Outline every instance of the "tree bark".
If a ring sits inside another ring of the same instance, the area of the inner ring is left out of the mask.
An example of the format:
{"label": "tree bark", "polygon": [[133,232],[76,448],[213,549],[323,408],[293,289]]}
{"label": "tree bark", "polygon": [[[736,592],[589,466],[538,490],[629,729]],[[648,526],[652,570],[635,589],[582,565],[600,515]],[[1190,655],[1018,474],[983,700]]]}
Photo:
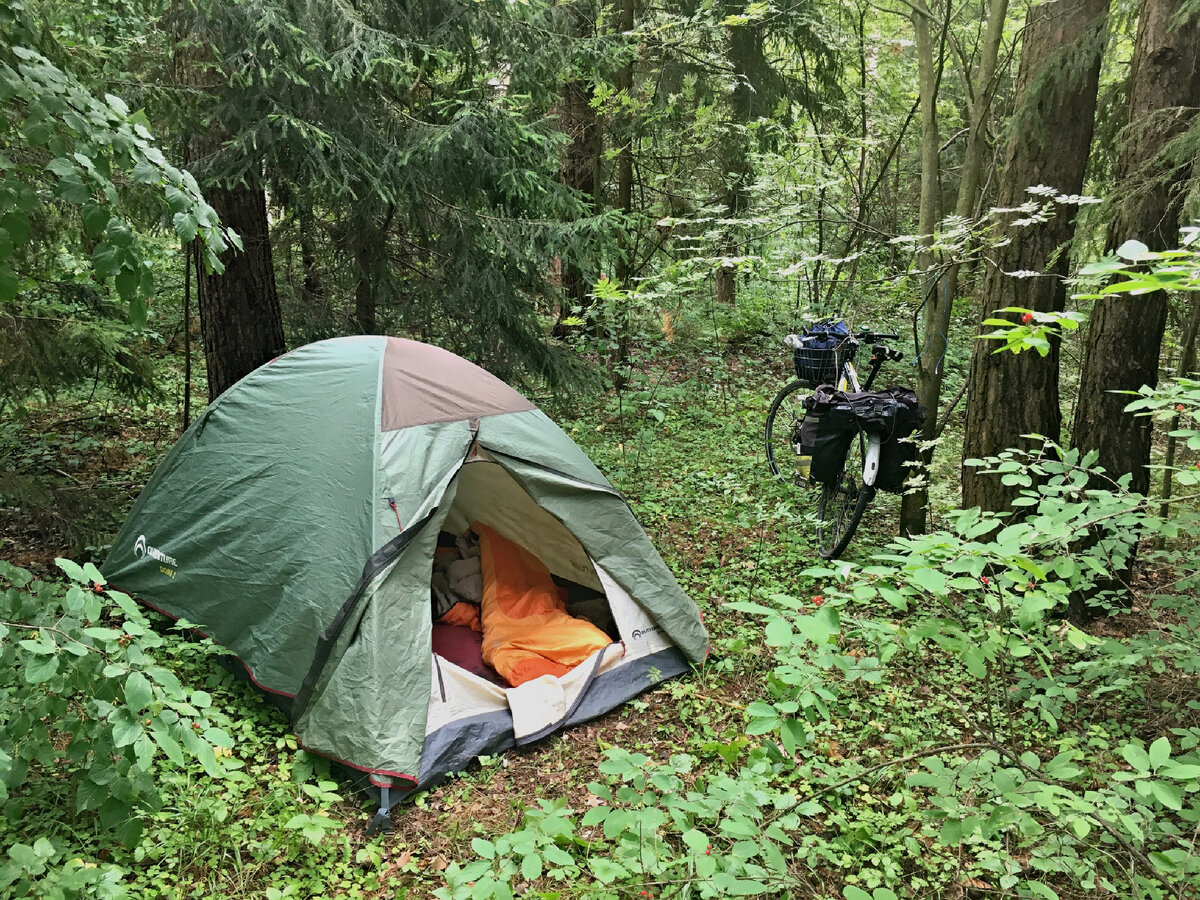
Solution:
{"label": "tree bark", "polygon": [[[975,75],[972,100],[969,112],[968,131],[954,215],[970,221],[975,216],[987,139],[987,118],[994,92],[995,75],[1008,7],[1008,0],[990,0],[987,25],[983,41],[979,65]],[[925,336],[926,346],[941,347],[943,355],[946,349],[951,309],[957,295],[961,264],[955,263],[947,268],[941,280],[927,287],[938,290],[941,296],[930,298],[926,307]],[[943,376],[940,369],[934,375],[937,385],[929,385],[930,396],[920,402],[927,406],[928,414],[922,438],[930,442],[944,430],[939,409]],[[913,497],[906,512],[902,504],[902,528],[907,534],[927,521],[927,488],[921,488],[906,495]],[[927,468],[932,464],[933,448],[925,452],[924,461]],[[969,73],[964,62],[964,81],[969,81]],[[930,332],[930,326],[937,326],[937,331]]]}
{"label": "tree bark", "polygon": [[[632,217],[634,123],[632,115],[627,111],[620,112],[618,130],[619,149],[617,157],[617,205],[625,217],[625,222],[618,237],[618,250],[615,268],[616,280],[622,289],[627,291],[632,287],[629,283],[632,269],[632,251],[629,245],[629,223]],[[617,373],[617,367],[628,358],[629,345],[630,317],[626,306],[616,315],[617,347],[609,362],[615,383],[623,386],[626,376]],[[635,0],[619,0],[619,27],[622,34],[628,35],[633,31],[635,16]],[[617,71],[616,89],[632,102],[633,64],[632,60]]]}
{"label": "tree bark", "polygon": [[218,186],[202,184],[203,193],[224,224],[236,231],[244,244],[241,252],[231,250],[221,257],[226,270],[220,274],[206,272],[199,266],[197,273],[197,296],[207,369],[210,403],[242,377],[286,351],[272,259],[265,191],[260,185]]}
{"label": "tree bark", "polygon": [[[632,152],[633,135],[632,118],[627,111],[620,114],[619,131],[619,147],[617,157],[617,206],[628,217],[632,212],[633,163]],[[616,279],[623,288],[628,288],[627,282],[630,270],[628,242],[623,229],[615,270]],[[631,33],[634,23],[634,0],[619,0],[619,28],[623,34]],[[615,83],[618,92],[630,93],[633,83],[633,65],[631,61],[617,72]]]}
{"label": "tree bark", "polygon": [[301,254],[302,282],[302,297],[307,308],[311,310],[323,301],[324,294],[318,269],[318,258],[314,238],[314,217],[312,207],[308,202],[302,200],[297,211],[299,242]]}
{"label": "tree bark", "polygon": [[[767,84],[770,65],[764,53],[764,34],[761,24],[749,23],[729,28],[727,55],[735,82],[731,94],[732,121],[733,127],[722,142],[722,154],[727,182],[724,200],[725,214],[728,219],[735,219],[744,213],[749,203],[749,189],[755,177],[750,158],[750,141],[746,129],[772,92],[772,86]],[[725,263],[717,268],[715,278],[715,301],[722,304],[734,305],[736,301],[736,265]],[[732,226],[728,226],[721,252],[727,257],[740,255],[741,248]]]}
{"label": "tree bark", "polygon": [[[1197,357],[1196,344],[1197,335],[1200,330],[1200,297],[1194,294],[1189,297],[1189,313],[1180,342],[1181,352],[1179,364],[1176,373],[1177,377],[1183,377],[1192,373],[1195,369]],[[1177,438],[1173,433],[1179,428],[1180,416],[1175,414],[1169,426],[1164,469],[1162,476],[1162,502],[1160,506],[1160,515],[1163,519],[1169,516],[1173,484],[1173,469],[1175,464],[1177,445]]]}
{"label": "tree bark", "polygon": [[[1006,153],[999,199],[1000,207],[1015,207],[1028,200],[1028,186],[1051,185],[1064,194],[1080,194],[1091,142],[1107,0],[1058,0],[1029,9],[1017,85],[1018,109]],[[1061,430],[1058,341],[1044,358],[1034,352],[996,354],[990,341],[977,340],[973,349],[963,459],[993,456],[1008,448],[1028,445],[1021,435],[1038,434],[1058,442]],[[979,323],[999,308],[1013,306],[1046,312],[1063,310],[1066,297],[1065,282],[1076,223],[1068,208],[1061,208],[1047,222],[1008,230],[1009,243],[999,248],[985,276]],[[963,506],[1008,510],[1019,489],[965,464],[962,471]],[[1017,271],[1038,272],[1037,276],[1019,279],[1005,273]]]}
{"label": "tree bark", "polygon": [[359,334],[375,334],[377,329],[377,316],[375,294],[373,286],[373,272],[369,249],[361,242],[355,249],[355,257],[358,276],[355,288],[355,323]]}
{"label": "tree bark", "polygon": [[[252,174],[238,181],[224,176],[223,146],[230,135],[215,121],[197,134],[185,127],[184,158],[190,161],[203,194],[223,224],[233,229],[243,242],[241,251],[231,247],[220,257],[224,272],[208,272],[198,251],[194,253],[198,315],[204,352],[210,403],[245,375],[286,351],[273,262],[265,189],[261,179],[261,165],[256,161],[248,169]],[[204,74],[211,61],[210,35],[187,27],[187,4],[172,3],[170,17],[176,21],[172,29],[175,42],[172,79],[196,95],[198,106],[191,112],[199,117],[206,104],[198,100],[217,91]]]}
{"label": "tree bark", "polygon": [[[931,239],[940,218],[939,149],[940,144],[937,115],[937,99],[940,63],[936,60],[930,25],[932,17],[927,7],[920,1],[912,5],[912,19],[918,63],[919,93],[922,131],[921,144],[921,174],[918,230],[924,241]],[[938,407],[944,370],[943,363],[947,345],[946,339],[952,298],[945,295],[944,286],[936,273],[936,256],[927,249],[922,249],[917,256],[918,269],[923,273],[923,335],[921,355],[917,364],[917,393],[919,404],[926,409],[926,420],[921,439],[929,441],[936,432]],[[928,489],[923,487],[906,493],[901,501],[900,530],[903,535],[923,533],[927,526]],[[931,461],[932,451],[926,450],[922,455],[926,468]]]}
{"label": "tree bark", "polygon": [[[987,26],[982,46],[979,66],[974,80],[973,93],[969,116],[968,131],[955,212],[958,217],[969,218],[974,217],[987,143],[987,117],[995,90],[995,76],[1008,8],[1008,0],[990,0]],[[953,271],[957,275],[958,266]]]}
{"label": "tree bark", "polygon": [[[571,138],[564,153],[559,173],[560,181],[589,198],[589,206],[593,211],[599,208],[599,176],[602,142],[602,134],[593,104],[594,88],[590,79],[581,77],[567,83],[564,87],[559,108],[559,128]],[[589,289],[592,275],[583,272],[572,259],[563,258],[561,270],[563,300],[554,333],[561,336],[566,333],[565,319],[590,307]],[[594,37],[596,12],[593,0],[575,0],[568,8],[571,36],[579,41]],[[632,166],[628,171],[630,198],[632,186]]]}
{"label": "tree bark", "polygon": [[[1138,239],[1154,251],[1179,246],[1179,216],[1193,166],[1190,160],[1177,165],[1163,158],[1164,148],[1194,121],[1196,107],[1200,105],[1200,31],[1194,18],[1172,28],[1182,0],[1142,0],[1133,62],[1128,124],[1118,156],[1117,204],[1106,242],[1111,252],[1128,239]],[[1099,451],[1098,463],[1112,477],[1132,473],[1131,490],[1146,494],[1150,483],[1151,419],[1124,413],[1129,397],[1114,391],[1133,391],[1157,384],[1159,355],[1167,316],[1167,296],[1163,291],[1135,296],[1113,295],[1096,301],[1088,326],[1079,402],[1071,440],[1074,449]]]}

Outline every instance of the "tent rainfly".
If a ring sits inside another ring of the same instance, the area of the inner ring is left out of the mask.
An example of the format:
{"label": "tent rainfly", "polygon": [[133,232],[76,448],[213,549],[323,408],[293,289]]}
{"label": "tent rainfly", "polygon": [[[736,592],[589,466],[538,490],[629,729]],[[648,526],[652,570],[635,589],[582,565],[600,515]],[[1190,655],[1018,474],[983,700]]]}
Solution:
{"label": "tent rainfly", "polygon": [[[168,615],[195,623],[238,658],[252,682],[281,702],[303,747],[362,771],[381,789],[384,811],[405,793],[466,767],[475,757],[533,741],[614,708],[659,681],[679,674],[708,654],[708,638],[696,605],[682,592],[626,503],[569,437],[523,396],[478,366],[437,347],[397,338],[356,336],[311,343],[258,368],[217,399],[178,441],[141,494],[102,567],[108,581]],[[559,675],[544,674],[514,687],[437,652],[430,589],[436,551],[473,525],[534,560],[561,586],[560,598],[579,590],[602,605],[608,636],[591,656]]]}

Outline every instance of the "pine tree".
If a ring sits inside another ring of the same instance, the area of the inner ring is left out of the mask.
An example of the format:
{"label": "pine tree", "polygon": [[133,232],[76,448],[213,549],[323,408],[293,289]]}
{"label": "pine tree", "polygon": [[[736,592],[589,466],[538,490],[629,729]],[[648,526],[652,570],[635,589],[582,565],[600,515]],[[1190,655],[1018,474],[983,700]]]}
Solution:
{"label": "pine tree", "polygon": [[260,178],[280,222],[318,222],[339,248],[323,278],[322,301],[341,313],[339,331],[364,329],[409,334],[445,345],[509,379],[562,386],[581,371],[573,356],[548,342],[537,303],[556,296],[546,277],[553,259],[595,245],[601,229],[578,192],[557,179],[561,139],[549,114],[561,91],[564,35],[557,8],[492,1],[361,3],[352,8],[306,0],[225,0],[174,13],[172,28],[203,37],[215,82],[200,119],[222,127],[229,137],[213,159],[212,177],[224,186],[254,185]]}

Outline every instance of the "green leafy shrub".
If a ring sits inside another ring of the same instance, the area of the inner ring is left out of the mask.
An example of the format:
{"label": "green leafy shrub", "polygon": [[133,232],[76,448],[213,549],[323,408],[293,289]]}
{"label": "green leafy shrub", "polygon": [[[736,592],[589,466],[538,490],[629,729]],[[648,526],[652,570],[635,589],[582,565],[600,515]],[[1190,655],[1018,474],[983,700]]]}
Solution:
{"label": "green leafy shrub", "polygon": [[[786,747],[811,739],[812,716],[803,716],[818,703],[841,706],[853,695],[855,680],[885,685],[922,667],[942,668],[945,699],[961,711],[957,736],[932,727],[916,741],[897,739],[897,766],[920,759],[920,768],[903,775],[902,788],[920,793],[925,838],[947,852],[970,854],[977,872],[995,878],[1000,888],[1043,897],[1057,896],[1053,886],[1162,897],[1194,885],[1200,869],[1190,838],[1200,820],[1200,731],[1185,714],[1168,718],[1181,725],[1164,734],[1156,684],[1163,678],[1195,678],[1194,635],[1200,613],[1185,595],[1158,598],[1178,621],[1121,639],[1087,634],[1062,619],[1071,594],[1093,592],[1126,568],[1139,541],[1152,536],[1175,539],[1195,528],[1194,520],[1157,518],[1144,498],[1127,491],[1128,476],[1112,481],[1090,467],[1095,459],[1048,444],[1044,456],[1009,453],[976,464],[1025,489],[1016,504],[1027,511],[1022,520],[971,510],[956,512],[945,531],[898,540],[872,564],[810,571],[828,584],[819,615],[796,615],[802,604],[783,596],[776,610],[742,604],[765,616],[767,638],[778,653],[771,701],[753,705],[751,731],[776,732]],[[1174,551],[1169,560],[1180,587],[1193,581],[1200,562],[1195,553]],[[1098,713],[1121,708],[1120,722],[1097,731]],[[876,610],[881,602],[895,611],[891,618],[855,614],[862,605]]]}
{"label": "green leafy shrub", "polygon": [[[68,578],[67,584],[36,578],[25,570],[0,561],[0,801],[10,822],[47,808],[57,810],[61,826],[109,835],[128,848],[141,839],[144,817],[162,806],[156,778],[160,767],[197,762],[210,778],[222,779],[232,743],[224,716],[213,709],[209,693],[189,689],[155,657],[165,641],[129,596],[108,588],[97,569],[61,559],[57,563]],[[51,886],[68,897],[87,889],[116,890],[111,869],[65,857],[67,844],[52,836],[9,847],[9,861],[0,870],[0,895],[23,896],[35,890],[52,895]]]}
{"label": "green leafy shrub", "polygon": [[[696,741],[668,757],[609,748],[583,809],[547,799],[514,833],[475,839],[476,860],[452,865],[437,895],[442,899],[512,897],[520,885],[569,886],[573,896],[592,898],[820,895],[880,900],[916,890],[939,892],[967,886],[1038,898],[1104,892],[1119,896],[1172,897],[1200,886],[1200,866],[1192,840],[1200,820],[1200,701],[1194,699],[1200,661],[1194,647],[1200,612],[1192,598],[1200,579],[1200,557],[1191,545],[1195,516],[1157,517],[1144,498],[1094,468],[1094,458],[1048,444],[1042,454],[1007,453],[979,464],[1019,488],[1021,519],[969,510],[954,512],[941,532],[896,541],[869,561],[808,569],[801,577],[818,585],[818,597],[774,592],[768,602],[728,601],[724,608],[759,615],[773,660],[761,696],[746,705],[745,735],[700,761]],[[1109,587],[1110,607],[1123,614],[1085,632],[1063,619],[1071,596],[1106,588],[1136,553],[1148,579],[1138,587],[1136,615],[1130,619],[1123,591]],[[1162,539],[1167,549],[1147,551],[1149,541]]]}

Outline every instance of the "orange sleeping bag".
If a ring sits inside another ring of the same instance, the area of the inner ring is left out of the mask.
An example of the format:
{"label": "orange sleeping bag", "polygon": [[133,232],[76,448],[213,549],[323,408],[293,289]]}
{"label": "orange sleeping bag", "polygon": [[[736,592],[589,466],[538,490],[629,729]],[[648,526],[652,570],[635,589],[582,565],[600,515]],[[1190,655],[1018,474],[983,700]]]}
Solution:
{"label": "orange sleeping bag", "polygon": [[561,676],[612,642],[608,635],[588,622],[570,616],[547,567],[529,551],[504,537],[490,527],[476,522],[471,528],[480,538],[483,591],[482,599],[483,659],[514,687],[545,674]]}

